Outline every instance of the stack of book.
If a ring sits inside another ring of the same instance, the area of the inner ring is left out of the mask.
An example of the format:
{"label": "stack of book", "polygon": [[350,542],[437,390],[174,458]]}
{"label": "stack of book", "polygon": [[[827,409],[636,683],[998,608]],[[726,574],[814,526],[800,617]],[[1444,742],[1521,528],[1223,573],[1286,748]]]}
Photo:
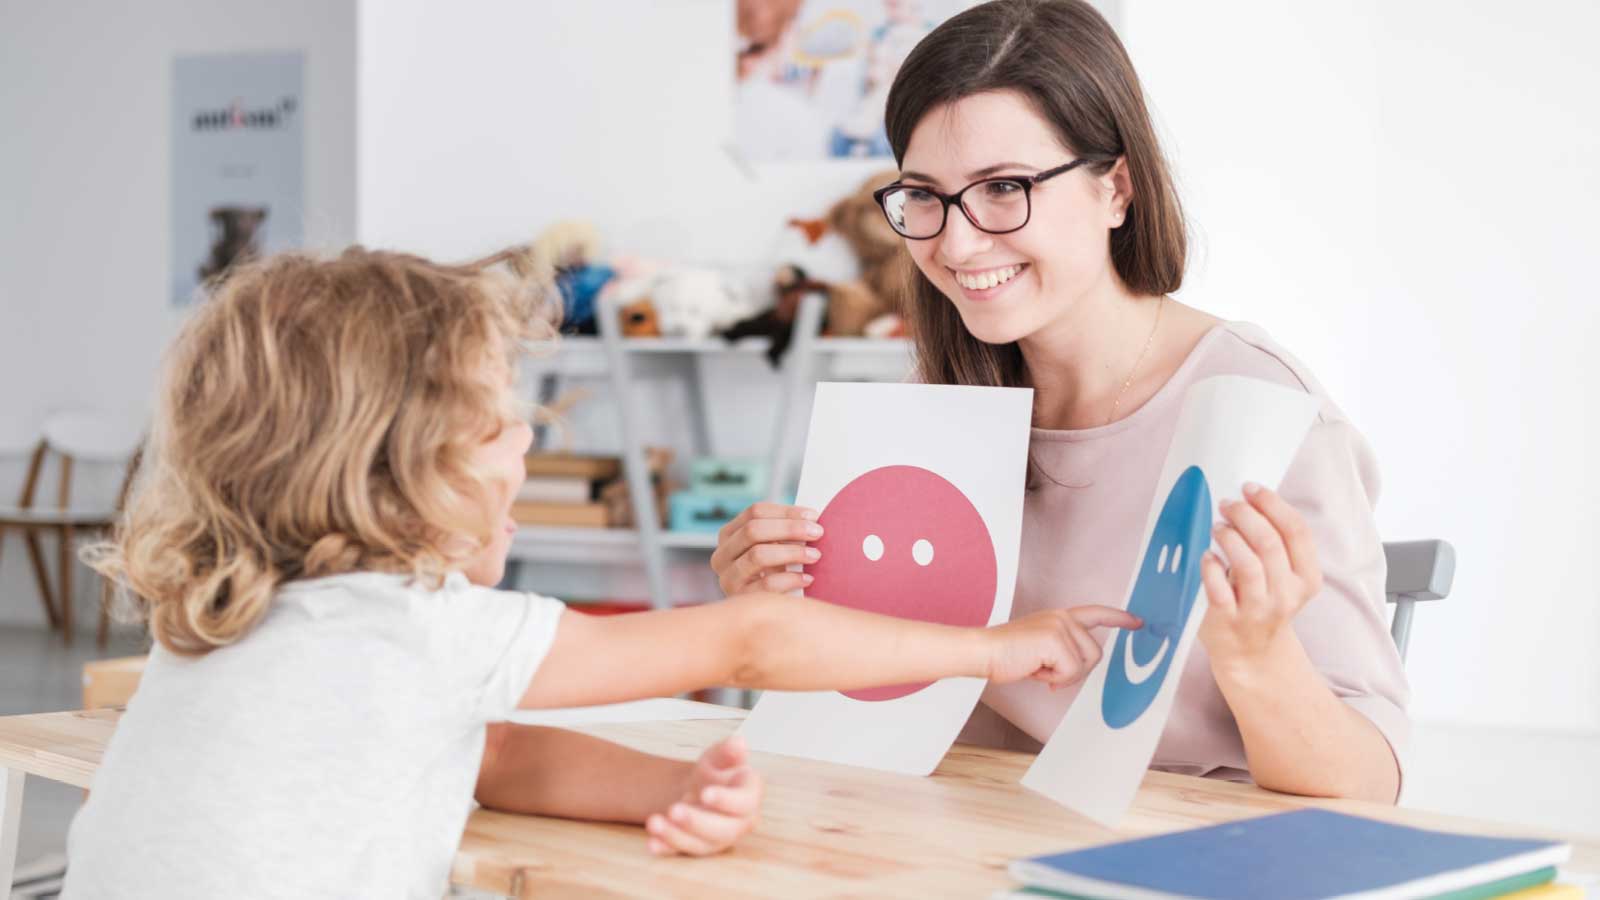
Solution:
{"label": "stack of book", "polygon": [[[518,524],[575,527],[633,527],[632,505],[618,456],[539,452],[528,454],[525,460],[527,476],[513,504],[511,515]],[[663,509],[667,489],[666,470],[672,459],[672,451],[660,448],[646,448],[646,461],[657,489],[657,507]]]}
{"label": "stack of book", "polygon": [[512,518],[520,524],[591,527],[607,527],[610,523],[608,505],[600,501],[600,492],[607,484],[617,481],[621,473],[621,461],[618,457],[555,453],[534,453],[525,457],[527,476],[512,507]]}
{"label": "stack of book", "polygon": [[1320,809],[1306,809],[1013,862],[1008,872],[1026,886],[1000,895],[1008,898],[1102,900],[1179,900],[1257,900],[1349,898],[1474,900],[1497,897],[1579,897],[1582,889],[1554,883],[1556,868],[1570,856],[1570,845],[1552,841],[1495,838],[1416,829]]}

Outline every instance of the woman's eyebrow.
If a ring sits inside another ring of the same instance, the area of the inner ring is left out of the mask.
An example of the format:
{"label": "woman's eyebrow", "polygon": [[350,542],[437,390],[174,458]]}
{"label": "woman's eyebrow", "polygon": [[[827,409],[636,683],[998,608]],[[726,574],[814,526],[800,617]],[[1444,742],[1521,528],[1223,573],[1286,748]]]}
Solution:
{"label": "woman's eyebrow", "polygon": [[1018,162],[1001,162],[969,173],[968,177],[974,179],[981,179],[1005,170],[1025,169],[1039,171],[1038,167]]}
{"label": "woman's eyebrow", "polygon": [[[974,180],[983,179],[1001,171],[1022,169],[1038,172],[1038,167],[1019,162],[1007,161],[984,167],[968,174],[968,178]],[[920,181],[935,185],[940,185],[938,179],[920,172],[910,171],[901,172],[900,181]]]}

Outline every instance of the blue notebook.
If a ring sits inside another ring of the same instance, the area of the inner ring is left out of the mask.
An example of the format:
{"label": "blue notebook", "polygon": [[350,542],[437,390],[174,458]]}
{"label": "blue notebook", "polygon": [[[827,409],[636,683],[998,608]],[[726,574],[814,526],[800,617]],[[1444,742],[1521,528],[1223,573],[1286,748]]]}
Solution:
{"label": "blue notebook", "polygon": [[1563,863],[1571,853],[1568,845],[1551,841],[1487,838],[1416,829],[1318,809],[1307,809],[1012,862],[1009,874],[1030,887],[1100,900],[1317,900],[1340,898],[1429,898],[1533,872]]}

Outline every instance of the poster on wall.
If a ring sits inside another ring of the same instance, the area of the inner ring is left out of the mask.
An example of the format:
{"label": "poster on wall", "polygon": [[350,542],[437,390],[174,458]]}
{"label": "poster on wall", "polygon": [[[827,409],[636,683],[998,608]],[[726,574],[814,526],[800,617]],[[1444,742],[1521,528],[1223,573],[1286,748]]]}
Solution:
{"label": "poster on wall", "polygon": [[891,157],[883,125],[885,102],[896,71],[915,45],[938,24],[974,4],[974,0],[737,0],[735,49],[735,140],[741,154],[749,161],[810,161],[828,159]]}
{"label": "poster on wall", "polygon": [[183,307],[204,296],[207,287],[233,263],[255,256],[301,246],[303,236],[303,55],[297,52],[179,56],[173,60],[171,156],[171,302]]}
{"label": "poster on wall", "polygon": [[[796,502],[818,510],[824,533],[814,545],[822,556],[804,569],[814,580],[804,594],[811,599],[900,618],[977,628],[1009,621],[1017,569],[1032,400],[1032,389],[937,385],[820,383],[817,388]],[[876,685],[847,691],[764,692],[740,729],[751,749],[916,775],[928,775],[944,757],[979,700],[986,681],[968,677],[925,683]]]}

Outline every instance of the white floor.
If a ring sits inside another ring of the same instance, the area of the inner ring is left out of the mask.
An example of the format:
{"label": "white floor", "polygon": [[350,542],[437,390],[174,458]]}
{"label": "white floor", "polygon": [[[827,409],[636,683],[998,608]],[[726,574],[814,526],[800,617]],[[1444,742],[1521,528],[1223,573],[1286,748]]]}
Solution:
{"label": "white floor", "polygon": [[[1413,735],[1414,746],[1403,803],[1407,806],[1481,819],[1526,825],[1572,834],[1600,837],[1600,735],[1575,736],[1418,724]],[[101,656],[121,656],[144,651],[142,640],[121,636],[105,654],[95,650],[92,636],[80,636],[69,649],[58,636],[34,628],[0,627],[0,715],[72,709],[80,705],[80,672],[83,662]],[[24,788],[23,830],[20,836],[18,858],[21,863],[64,850],[66,831],[82,795],[77,789],[31,777]]]}

